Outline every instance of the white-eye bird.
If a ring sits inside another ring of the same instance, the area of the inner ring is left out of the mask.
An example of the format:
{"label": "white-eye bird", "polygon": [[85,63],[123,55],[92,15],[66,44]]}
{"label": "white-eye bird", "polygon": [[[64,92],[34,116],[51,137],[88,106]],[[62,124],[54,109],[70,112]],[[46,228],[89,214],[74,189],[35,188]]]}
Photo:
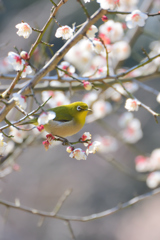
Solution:
{"label": "white-eye bird", "polygon": [[[49,133],[50,133],[55,136],[65,137],[74,135],[75,134],[81,130],[85,123],[85,120],[88,112],[91,111],[86,103],[80,102],[76,102],[66,105],[64,105],[50,109],[46,110],[49,111],[53,111],[56,115],[54,119],[48,121],[48,123],[44,125],[44,129]],[[31,124],[38,125],[37,121],[39,116],[36,115],[35,118],[21,124]]]}

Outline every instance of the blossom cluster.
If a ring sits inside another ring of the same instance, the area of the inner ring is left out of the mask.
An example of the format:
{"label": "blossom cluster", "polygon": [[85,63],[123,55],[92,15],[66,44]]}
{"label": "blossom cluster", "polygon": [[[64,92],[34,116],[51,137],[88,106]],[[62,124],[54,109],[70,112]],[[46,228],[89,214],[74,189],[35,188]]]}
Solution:
{"label": "blossom cluster", "polygon": [[[80,148],[75,148],[72,146],[68,146],[66,149],[67,152],[70,153],[69,157],[74,158],[78,160],[86,160],[88,155],[92,153],[96,153],[96,151],[98,151],[100,146],[100,142],[99,141],[95,141],[91,142],[91,134],[89,132],[85,132],[82,136],[79,141],[81,143],[83,143],[86,148],[86,151],[84,151]],[[52,146],[53,146],[55,141],[58,139],[51,134],[47,134],[46,136],[46,140],[42,142],[46,150],[50,149],[48,148]]]}
{"label": "blossom cluster", "polygon": [[149,156],[146,156],[140,155],[135,158],[135,167],[138,172],[151,172],[148,176],[146,180],[146,183],[149,188],[154,188],[160,185],[160,148],[156,149],[155,148]]}
{"label": "blossom cluster", "polygon": [[119,125],[122,129],[119,134],[119,135],[123,140],[124,142],[128,143],[133,144],[140,140],[143,136],[143,133],[141,127],[141,121],[140,123],[139,119],[133,117],[133,114],[129,112],[125,112],[119,117],[118,122]]}

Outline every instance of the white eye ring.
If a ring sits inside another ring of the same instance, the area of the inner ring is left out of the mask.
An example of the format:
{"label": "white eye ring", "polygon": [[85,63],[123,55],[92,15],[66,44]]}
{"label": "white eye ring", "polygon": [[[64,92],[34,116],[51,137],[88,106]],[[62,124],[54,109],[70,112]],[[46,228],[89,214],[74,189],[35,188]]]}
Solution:
{"label": "white eye ring", "polygon": [[79,111],[82,110],[80,106],[77,106],[77,110]]}

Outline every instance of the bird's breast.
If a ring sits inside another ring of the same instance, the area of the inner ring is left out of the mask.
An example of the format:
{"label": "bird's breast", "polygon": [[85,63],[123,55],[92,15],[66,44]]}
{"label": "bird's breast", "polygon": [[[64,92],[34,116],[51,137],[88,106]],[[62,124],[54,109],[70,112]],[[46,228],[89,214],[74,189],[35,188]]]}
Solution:
{"label": "bird's breast", "polygon": [[47,132],[52,134],[53,135],[57,135],[63,137],[71,136],[75,134],[80,131],[83,126],[82,124],[78,123],[73,120],[65,122],[58,121],[52,120],[50,120],[49,123],[44,126],[44,127]]}

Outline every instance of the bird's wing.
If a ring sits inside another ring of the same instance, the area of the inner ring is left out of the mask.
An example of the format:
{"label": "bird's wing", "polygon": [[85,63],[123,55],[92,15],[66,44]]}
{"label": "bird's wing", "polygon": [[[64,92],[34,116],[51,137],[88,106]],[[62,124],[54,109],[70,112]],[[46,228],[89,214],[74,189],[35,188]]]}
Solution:
{"label": "bird's wing", "polygon": [[56,113],[56,117],[52,120],[64,122],[70,121],[74,118],[69,114],[68,109],[64,106],[60,106],[52,109],[46,110],[48,111],[52,111]]}

